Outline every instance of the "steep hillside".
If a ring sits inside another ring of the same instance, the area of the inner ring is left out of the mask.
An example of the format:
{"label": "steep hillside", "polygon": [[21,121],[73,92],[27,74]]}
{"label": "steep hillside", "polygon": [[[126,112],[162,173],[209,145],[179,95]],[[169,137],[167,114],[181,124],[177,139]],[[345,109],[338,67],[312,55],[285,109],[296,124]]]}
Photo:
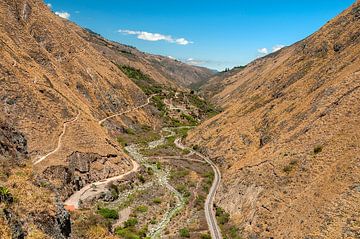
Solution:
{"label": "steep hillside", "polygon": [[[209,70],[190,66],[159,56],[152,56],[133,50],[131,58],[124,58],[121,45],[104,40],[55,15],[41,0],[0,0],[0,179],[0,238],[37,238],[72,238],[76,239],[111,238],[145,238],[158,235],[162,238],[175,238],[183,228],[191,228],[191,234],[198,238],[207,236],[208,226],[205,215],[205,198],[212,183],[213,173],[211,167],[200,159],[187,148],[175,144],[203,119],[218,113],[217,109],[190,90],[177,86],[177,84],[189,85],[203,80]],[[126,219],[118,217],[124,214]]]}
{"label": "steep hillside", "polygon": [[[113,175],[129,170],[131,165],[128,158],[98,122],[106,117],[145,104],[148,96],[115,65],[85,41],[60,18],[53,14],[41,0],[29,0],[11,1],[0,1],[0,16],[1,20],[0,31],[0,97],[1,101],[0,108],[5,121],[10,123],[24,134],[28,141],[29,156],[33,162],[37,162],[34,169],[39,172],[46,170],[59,178],[69,177],[65,183],[72,185],[65,194],[70,193],[82,184]],[[157,124],[151,108],[135,110],[127,116],[126,122],[118,117],[111,118],[106,124],[116,123],[118,132],[124,131],[123,125],[134,123],[149,124]],[[71,169],[67,168],[68,163],[78,165]]]}
{"label": "steep hillside", "polygon": [[69,22],[68,23],[68,27],[75,29],[80,36],[92,44],[92,46],[101,52],[103,56],[119,65],[127,65],[139,69],[147,74],[160,83],[165,84],[169,84],[175,86],[191,87],[193,85],[199,85],[205,82],[214,74],[214,71],[201,67],[186,64],[168,57],[144,53],[131,46],[124,45],[104,39],[104,38],[90,30],[80,28]]}
{"label": "steep hillside", "polygon": [[58,195],[52,189],[47,182],[42,180],[33,173],[31,169],[31,164],[29,161],[27,147],[27,141],[23,134],[3,121],[0,115],[0,238],[4,239],[15,238],[60,238],[58,239],[68,238],[71,232],[70,219],[70,215],[65,210]]}
{"label": "steep hillside", "polygon": [[226,111],[204,123],[190,134],[187,142],[202,145],[222,168],[223,181],[215,203],[230,214],[230,221],[237,225],[244,237],[259,238],[359,238],[360,234],[360,157],[360,2],[358,2],[306,39],[251,63],[238,72],[229,73],[230,77],[219,80],[212,80],[204,89],[217,88],[215,84],[220,84],[223,89],[214,96],[213,100],[222,106]]}

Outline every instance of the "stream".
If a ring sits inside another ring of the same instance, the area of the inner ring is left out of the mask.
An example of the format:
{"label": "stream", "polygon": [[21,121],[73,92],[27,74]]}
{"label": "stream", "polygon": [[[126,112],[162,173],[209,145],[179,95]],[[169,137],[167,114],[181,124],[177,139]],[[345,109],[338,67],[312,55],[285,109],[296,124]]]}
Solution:
{"label": "stream", "polygon": [[[148,158],[140,153],[140,149],[154,149],[165,144],[167,138],[175,136],[176,134],[174,130],[176,128],[163,128],[162,131],[170,134],[166,135],[167,136],[162,135],[161,139],[149,142],[145,148],[135,144],[125,147],[125,148],[131,157],[146,168],[151,168],[153,171],[157,179],[159,185],[165,187],[175,196],[176,200],[176,205],[166,212],[161,221],[157,224],[151,227],[149,230],[148,236],[154,239],[161,238],[162,233],[166,228],[175,214],[183,208],[185,204],[185,199],[182,194],[177,191],[174,187],[169,184],[168,180],[169,172],[157,168],[157,166],[148,162]],[[184,128],[185,127],[180,127],[176,129]]]}

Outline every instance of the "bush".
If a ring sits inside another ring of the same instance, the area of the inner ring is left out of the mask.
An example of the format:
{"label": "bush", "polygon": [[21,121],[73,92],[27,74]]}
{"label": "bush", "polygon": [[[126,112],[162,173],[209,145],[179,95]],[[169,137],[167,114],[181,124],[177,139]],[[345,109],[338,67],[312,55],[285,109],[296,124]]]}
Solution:
{"label": "bush", "polygon": [[120,137],[118,137],[117,140],[119,144],[123,147],[129,146],[127,145],[129,144],[125,141],[126,140]]}
{"label": "bush", "polygon": [[128,220],[124,222],[124,227],[126,228],[135,226],[138,222],[139,221],[135,218],[129,218]]}
{"label": "bush", "polygon": [[140,239],[140,236],[139,236],[134,232],[127,228],[116,228],[115,230],[115,234],[122,237],[122,238],[127,239]]}
{"label": "bush", "polygon": [[190,238],[190,233],[188,229],[187,228],[183,228],[179,230],[180,237]]}
{"label": "bush", "polygon": [[208,234],[202,234],[201,237],[201,239],[211,239],[211,236]]}
{"label": "bush", "polygon": [[148,211],[148,207],[144,205],[141,205],[137,207],[136,210],[137,211],[143,213]]}
{"label": "bush", "polygon": [[222,208],[218,207],[216,207],[216,215],[218,222],[222,225],[223,225],[229,222],[230,217],[229,213],[226,213]]}
{"label": "bush", "polygon": [[139,87],[144,93],[148,95],[160,93],[162,92],[162,87],[154,80],[149,76],[144,74],[141,70],[133,68],[133,67],[122,65],[117,65],[119,69]]}
{"label": "bush", "polygon": [[293,167],[290,165],[288,165],[284,167],[283,170],[285,173],[290,173],[292,171]]}
{"label": "bush", "polygon": [[313,154],[317,154],[321,153],[323,149],[322,146],[316,146],[313,151],[315,153]]}
{"label": "bush", "polygon": [[182,194],[183,194],[184,197],[189,197],[191,194],[188,190],[186,186],[182,184],[181,185],[177,185],[176,188],[176,190]]}
{"label": "bush", "polygon": [[126,134],[133,135],[135,135],[135,133],[134,129],[130,128],[125,128],[124,130]]}
{"label": "bush", "polygon": [[4,187],[0,187],[0,202],[4,202],[11,203],[13,202],[13,198],[8,188]]}
{"label": "bush", "polygon": [[157,204],[161,204],[162,200],[159,198],[154,198],[153,201],[153,203]]}
{"label": "bush", "polygon": [[98,214],[99,214],[105,218],[112,219],[118,219],[119,217],[118,212],[116,210],[105,208],[101,208],[99,209],[98,210]]}
{"label": "bush", "polygon": [[198,149],[199,151],[199,145],[193,145],[193,150],[197,151]]}

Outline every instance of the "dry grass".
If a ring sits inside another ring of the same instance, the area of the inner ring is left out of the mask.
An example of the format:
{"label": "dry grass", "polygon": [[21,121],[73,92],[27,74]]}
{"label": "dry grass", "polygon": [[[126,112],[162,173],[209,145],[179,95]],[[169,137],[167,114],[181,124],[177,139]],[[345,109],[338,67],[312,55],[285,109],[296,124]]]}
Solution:
{"label": "dry grass", "polygon": [[32,183],[34,175],[30,166],[23,168],[17,168],[13,170],[11,175],[5,185],[9,189],[11,193],[15,198],[15,202],[11,206],[19,216],[27,217],[30,213],[35,215],[40,212],[46,212],[51,215],[55,216],[55,203],[54,199],[55,195],[49,190],[45,188],[40,188],[36,186]]}

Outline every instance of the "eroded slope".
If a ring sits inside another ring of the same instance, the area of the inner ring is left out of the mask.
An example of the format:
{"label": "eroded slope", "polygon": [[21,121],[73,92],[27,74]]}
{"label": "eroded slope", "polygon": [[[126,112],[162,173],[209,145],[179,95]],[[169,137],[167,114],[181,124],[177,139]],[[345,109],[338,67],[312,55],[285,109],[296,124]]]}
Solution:
{"label": "eroded slope", "polygon": [[[278,52],[252,62],[244,69],[223,80],[224,89],[212,98],[226,109],[223,113],[207,121],[187,138],[190,142],[206,146],[209,155],[213,156],[222,168],[224,177],[221,189],[217,198],[217,204],[231,214],[231,221],[235,223],[243,235],[251,235],[263,238],[359,238],[360,170],[359,145],[360,127],[360,3],[358,2],[310,37]],[[219,84],[215,79],[211,84]]]}

